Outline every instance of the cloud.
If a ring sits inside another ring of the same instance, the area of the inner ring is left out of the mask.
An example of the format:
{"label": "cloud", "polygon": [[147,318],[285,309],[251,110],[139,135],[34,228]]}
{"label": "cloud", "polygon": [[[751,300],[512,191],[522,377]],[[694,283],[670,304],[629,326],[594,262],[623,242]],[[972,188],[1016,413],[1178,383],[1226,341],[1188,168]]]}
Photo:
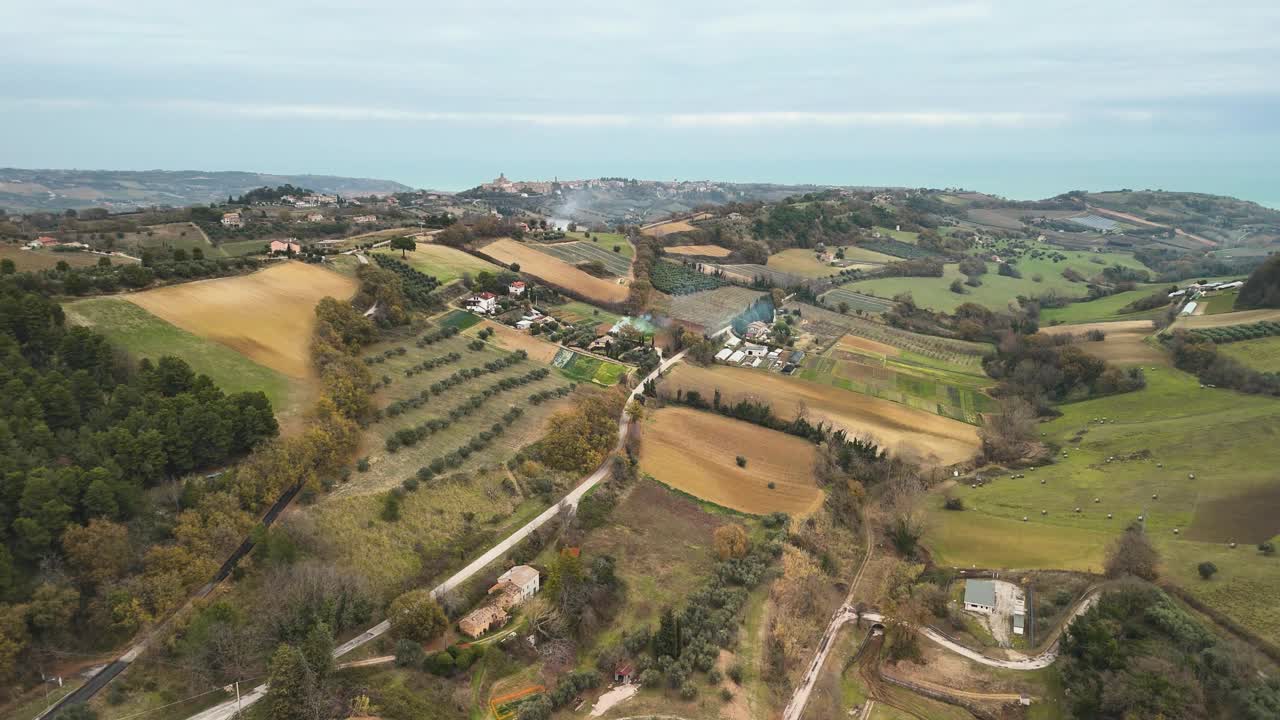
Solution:
{"label": "cloud", "polygon": [[[1073,115],[1064,112],[984,111],[886,111],[864,112],[786,111],[735,111],[680,113],[546,113],[480,111],[428,111],[359,105],[234,103],[182,100],[145,103],[152,108],[207,114],[224,114],[260,118],[500,125],[525,125],[559,127],[659,127],[693,129],[816,127],[1005,128],[1058,126],[1072,121]],[[1137,112],[1131,111],[1115,119],[1126,119]]]}
{"label": "cloud", "polygon": [[0,98],[0,106],[33,109],[126,109],[132,111],[169,112],[275,120],[368,123],[436,124],[581,128],[750,129],[825,128],[992,129],[1047,128],[1097,121],[1127,124],[1150,124],[1160,117],[1155,111],[1140,108],[1106,109],[1086,111],[1031,111],[913,110],[891,111],[715,111],[664,113],[529,112],[422,110],[372,105],[247,102],[184,99],[166,100],[109,101],[86,98]]}
{"label": "cloud", "polygon": [[809,36],[820,34],[843,34],[923,26],[989,18],[992,14],[992,7],[983,1],[948,5],[941,5],[912,8],[891,8],[883,5],[870,12],[866,7],[846,10],[788,8],[787,12],[749,12],[712,19],[697,26],[698,31],[713,35],[736,34],[802,34]]}

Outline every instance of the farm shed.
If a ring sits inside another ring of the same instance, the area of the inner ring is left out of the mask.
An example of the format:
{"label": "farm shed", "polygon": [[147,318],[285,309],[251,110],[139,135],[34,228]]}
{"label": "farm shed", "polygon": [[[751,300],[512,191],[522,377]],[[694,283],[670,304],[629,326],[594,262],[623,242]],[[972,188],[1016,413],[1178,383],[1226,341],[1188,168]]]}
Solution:
{"label": "farm shed", "polygon": [[742,346],[742,352],[751,357],[762,357],[768,354],[768,348],[767,346],[750,343],[747,343]]}
{"label": "farm shed", "polygon": [[715,356],[716,361],[727,361],[734,351],[729,348],[722,348]]}
{"label": "farm shed", "polygon": [[1013,616],[1013,632],[1017,635],[1025,635],[1025,614],[1017,611]]}
{"label": "farm shed", "polygon": [[746,356],[745,352],[741,350],[737,350],[730,355],[728,359],[728,363],[736,364],[740,363]]}
{"label": "farm shed", "polygon": [[964,610],[989,614],[995,611],[995,594],[994,583],[989,580],[971,580],[966,580],[964,599]]}

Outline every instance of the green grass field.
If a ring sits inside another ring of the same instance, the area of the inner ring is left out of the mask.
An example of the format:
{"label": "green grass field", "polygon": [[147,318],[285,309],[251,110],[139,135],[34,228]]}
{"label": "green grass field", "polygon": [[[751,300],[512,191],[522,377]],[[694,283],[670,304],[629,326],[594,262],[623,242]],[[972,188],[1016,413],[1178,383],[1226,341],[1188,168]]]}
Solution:
{"label": "green grass field", "polygon": [[1280,372],[1280,337],[1269,337],[1222,344],[1218,346],[1218,352],[1229,357],[1235,358],[1249,367],[1264,372]]}
{"label": "green grass field", "polygon": [[[989,271],[981,277],[983,285],[976,288],[965,286],[965,294],[954,294],[949,288],[954,279],[964,280],[956,264],[946,264],[943,277],[905,277],[879,278],[850,283],[841,287],[889,298],[903,292],[911,292],[917,305],[936,310],[950,312],[963,303],[972,302],[1003,311],[1017,295],[1040,296],[1051,290],[1064,295],[1082,297],[1088,292],[1084,282],[1072,283],[1061,275],[1066,268],[1072,268],[1086,277],[1092,277],[1108,266],[1115,264],[1136,268],[1144,267],[1127,254],[1062,251],[1069,259],[1056,263],[1046,259],[1023,258],[1016,264],[1022,278],[1013,278],[997,275],[995,263],[988,263]],[[1103,264],[1094,263],[1092,259],[1101,259]],[[1041,283],[1033,280],[1040,275]]]}
{"label": "green grass field", "polygon": [[582,353],[575,352],[566,348],[562,348],[551,363],[559,369],[563,375],[573,381],[581,383],[594,383],[606,386],[613,385],[620,381],[627,371],[627,367],[620,364],[602,360]]}
{"label": "green grass field", "polygon": [[603,323],[616,324],[622,316],[577,300],[549,307],[549,311],[556,317],[571,323],[579,323],[589,321],[596,323]]}
{"label": "green grass field", "polygon": [[1162,309],[1151,310],[1142,312],[1121,313],[1122,308],[1137,300],[1145,298],[1156,292],[1166,290],[1168,285],[1142,285],[1134,290],[1118,293],[1091,301],[1072,303],[1060,308],[1046,308],[1041,310],[1040,319],[1042,325],[1086,323],[1104,321],[1149,319],[1158,314]]}
{"label": "green grass field", "polygon": [[[503,268],[457,249],[441,245],[428,244],[419,242],[416,250],[404,253],[404,261],[420,272],[435,277],[443,284],[458,278],[467,273],[474,275],[482,271],[497,272]],[[401,259],[401,252],[385,249],[379,249],[372,252]]]}
{"label": "green grass field", "polygon": [[1227,292],[1200,299],[1200,303],[1204,305],[1204,315],[1211,315],[1231,312],[1235,310],[1234,305],[1239,292]]}
{"label": "green grass field", "polygon": [[212,245],[201,230],[193,224],[179,222],[144,227],[138,233],[125,233],[124,239],[117,239],[115,245],[116,249],[122,249],[132,255],[137,255],[144,250],[164,250],[183,249],[189,253],[199,247],[207,259],[229,256],[221,247]]}
{"label": "green grass field", "polygon": [[195,372],[207,375],[226,392],[261,390],[265,392],[278,412],[290,408],[291,383],[286,376],[254,362],[232,349],[213,341],[201,338],[166,322],[128,301],[115,298],[97,298],[70,303],[64,307],[74,323],[90,326],[137,358],[157,358],[164,355],[173,355],[186,361]]}
{"label": "green grass field", "polygon": [[[1258,591],[1265,588],[1273,598],[1280,590],[1280,562],[1258,555],[1251,547],[1280,530],[1280,519],[1273,510],[1280,494],[1273,470],[1280,461],[1280,419],[1274,399],[1200,387],[1194,376],[1164,368],[1147,374],[1148,386],[1140,391],[1061,406],[1064,416],[1042,425],[1047,439],[1069,452],[1047,467],[1024,471],[1025,479],[1000,477],[980,489],[959,486],[953,491],[967,504],[964,512],[942,511],[940,495],[931,506],[931,525],[926,541],[938,563],[946,566],[1101,570],[1107,544],[1139,515],[1166,557],[1166,573],[1196,593],[1211,593],[1219,609],[1273,639],[1280,637],[1280,621],[1259,622]],[[1213,557],[1223,571],[1210,583],[1190,579],[1199,556]],[[1235,551],[1227,551],[1228,540],[1241,544]]]}
{"label": "green grass field", "polygon": [[581,231],[565,231],[566,237],[595,243],[604,249],[612,251],[613,246],[619,246],[618,254],[629,259],[634,256],[634,248],[626,237],[622,234],[606,232],[592,232],[590,238],[586,237],[586,233]]}

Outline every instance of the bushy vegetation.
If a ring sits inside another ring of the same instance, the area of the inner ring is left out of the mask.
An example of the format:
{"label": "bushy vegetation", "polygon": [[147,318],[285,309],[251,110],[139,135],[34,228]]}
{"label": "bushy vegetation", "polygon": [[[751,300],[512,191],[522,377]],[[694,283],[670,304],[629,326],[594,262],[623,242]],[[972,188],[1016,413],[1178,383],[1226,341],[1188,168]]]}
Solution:
{"label": "bushy vegetation", "polygon": [[252,271],[260,267],[259,262],[250,257],[207,259],[179,248],[167,252],[144,251],[141,263],[128,263],[73,267],[64,262],[51,269],[13,274],[14,282],[23,290],[50,295],[64,295],[83,296],[146,288],[159,282],[201,279],[228,276]]}
{"label": "bushy vegetation", "polygon": [[1239,718],[1243,720],[1258,720],[1280,716],[1280,682],[1261,673],[1248,653],[1217,637],[1158,589],[1135,584],[1105,594],[1095,606],[1074,621],[1062,638],[1062,675],[1071,692],[1066,698],[1073,718],[1121,719],[1134,717],[1193,718]]}
{"label": "bushy vegetation", "polygon": [[456,326],[448,325],[437,330],[426,333],[417,340],[417,347],[422,348],[427,347],[435,343],[452,337],[458,334],[461,330]]}
{"label": "bushy vegetation", "polygon": [[1272,321],[1262,321],[1256,323],[1203,328],[1193,330],[1189,333],[1199,339],[1205,339],[1217,344],[1221,344],[1280,335],[1280,322]]}
{"label": "bushy vegetation", "polygon": [[1272,255],[1251,273],[1245,284],[1240,290],[1236,302],[1237,309],[1257,308],[1270,307],[1280,307],[1280,255]]}
{"label": "bushy vegetation", "polygon": [[926,247],[905,243],[888,238],[863,239],[857,243],[858,247],[892,256],[910,260],[933,258],[937,257],[938,253]]}
{"label": "bushy vegetation", "polygon": [[1051,403],[1135,390],[1145,386],[1145,379],[1140,368],[1119,369],[1073,345],[1074,339],[1068,335],[1049,336],[1044,334],[1026,335],[1007,333],[998,345],[998,353],[984,360],[984,368],[991,377],[1001,381],[994,394],[1001,396],[1018,396],[1032,404],[1042,414],[1052,413]]}
{"label": "bushy vegetation", "polygon": [[682,264],[665,261],[659,261],[653,264],[650,276],[653,287],[663,292],[674,295],[681,295],[718,288],[726,284],[723,280]]}
{"label": "bushy vegetation", "polygon": [[1232,326],[1199,330],[1194,332],[1178,331],[1162,338],[1171,351],[1175,366],[1198,377],[1203,384],[1233,389],[1252,394],[1280,395],[1280,373],[1256,371],[1236,359],[1218,352],[1216,343],[1250,339],[1270,335],[1276,323],[1265,322],[1249,326]]}

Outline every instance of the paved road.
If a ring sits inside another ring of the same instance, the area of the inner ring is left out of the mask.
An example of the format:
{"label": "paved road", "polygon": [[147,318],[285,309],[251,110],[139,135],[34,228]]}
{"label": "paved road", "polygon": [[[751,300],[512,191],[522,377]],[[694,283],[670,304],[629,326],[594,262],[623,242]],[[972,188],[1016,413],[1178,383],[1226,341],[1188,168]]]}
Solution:
{"label": "paved road", "polygon": [[[500,557],[566,508],[576,507],[582,497],[609,474],[611,457],[562,499],[459,571],[432,589],[431,595],[436,598],[464,582]],[[337,659],[387,632],[390,627],[389,621],[383,621],[336,648],[333,654]],[[187,720],[230,720],[237,713],[237,701],[230,700],[192,716]],[[628,403],[640,396],[646,384],[683,359],[686,351],[682,352],[664,361],[631,392]],[[241,709],[248,707],[264,697],[268,688],[264,682],[242,697],[238,704]],[[631,425],[625,406],[620,416],[616,449],[621,448]]]}

